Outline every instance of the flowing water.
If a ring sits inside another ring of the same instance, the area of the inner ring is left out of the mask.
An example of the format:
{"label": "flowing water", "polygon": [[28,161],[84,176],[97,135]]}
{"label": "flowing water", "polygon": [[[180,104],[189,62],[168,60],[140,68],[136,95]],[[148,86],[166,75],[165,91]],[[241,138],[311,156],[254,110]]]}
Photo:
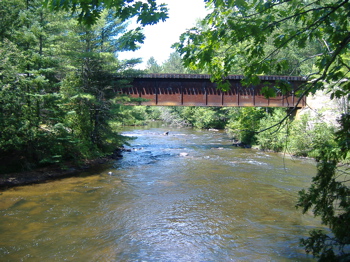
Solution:
{"label": "flowing water", "polygon": [[124,152],[124,157],[110,165],[84,173],[79,176],[46,183],[15,188],[2,192],[0,196],[0,261],[181,261],[313,261],[312,257],[305,255],[299,244],[299,239],[307,234],[310,229],[319,226],[319,222],[310,215],[303,215],[295,207],[298,190],[308,187],[316,167],[311,161],[291,159],[283,155],[233,147],[230,140],[223,132],[207,131],[198,131],[190,129],[170,129],[169,136],[163,135],[165,128],[124,129],[123,134],[137,138],[129,142],[132,152]]}

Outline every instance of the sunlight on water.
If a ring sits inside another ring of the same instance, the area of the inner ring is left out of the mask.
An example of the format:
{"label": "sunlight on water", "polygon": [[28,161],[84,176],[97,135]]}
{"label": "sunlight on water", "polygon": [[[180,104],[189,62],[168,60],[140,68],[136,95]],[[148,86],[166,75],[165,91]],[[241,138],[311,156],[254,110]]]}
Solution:
{"label": "sunlight on water", "polygon": [[0,196],[0,261],[314,261],[298,246],[299,238],[306,236],[309,229],[319,225],[318,221],[294,208],[299,190],[308,186],[315,171],[314,163],[303,160],[295,160],[276,154],[232,147],[229,138],[221,132],[196,131],[189,129],[171,129],[168,136],[161,135],[169,129],[160,128],[149,130],[125,130],[125,135],[138,137],[131,141],[131,152],[125,152],[124,157],[97,173],[86,173],[79,176],[41,184],[15,188],[2,192]]}

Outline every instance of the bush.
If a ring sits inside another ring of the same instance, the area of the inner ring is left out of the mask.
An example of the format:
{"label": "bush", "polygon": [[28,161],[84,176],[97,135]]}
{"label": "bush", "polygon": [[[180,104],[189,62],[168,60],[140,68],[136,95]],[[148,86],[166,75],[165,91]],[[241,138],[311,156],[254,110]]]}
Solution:
{"label": "bush", "polygon": [[316,159],[320,157],[324,148],[332,148],[337,146],[334,140],[334,127],[330,126],[327,124],[317,119],[310,119],[309,115],[303,115],[300,120],[293,122],[291,128],[290,133],[288,139],[288,151],[292,153],[297,156],[311,157]]}
{"label": "bush", "polygon": [[260,128],[260,120],[264,117],[265,113],[265,109],[257,107],[246,107],[242,108],[236,108],[230,111],[230,118],[226,127],[227,131],[236,139],[240,140],[243,143],[252,145],[256,143],[256,133]]}
{"label": "bush", "polygon": [[[322,122],[318,119],[310,119],[309,115],[303,115],[300,120],[291,121],[290,119],[286,119],[284,122],[280,123],[281,119],[283,119],[288,115],[284,109],[274,109],[272,113],[264,117],[260,122],[260,130],[269,129],[256,135],[257,142],[261,149],[266,150],[272,150],[278,152],[285,151],[296,156],[311,157],[317,159],[320,157],[324,148],[333,148],[337,146],[334,140],[334,134],[335,130],[334,127]],[[275,124],[276,126],[272,128],[268,128],[274,126]]]}
{"label": "bush", "polygon": [[212,128],[217,129],[224,129],[227,122],[227,108],[205,107],[186,107],[181,111],[181,116],[189,122],[194,127],[202,129],[208,129]]}
{"label": "bush", "polygon": [[[256,135],[256,141],[262,150],[271,150],[277,152],[283,151],[287,143],[288,135],[288,128],[290,124],[290,120],[286,119],[283,123],[279,124],[279,122],[287,116],[286,110],[282,108],[277,108],[260,120],[260,130],[268,129],[265,131],[261,132]],[[273,126],[276,125],[274,128],[269,128]]]}

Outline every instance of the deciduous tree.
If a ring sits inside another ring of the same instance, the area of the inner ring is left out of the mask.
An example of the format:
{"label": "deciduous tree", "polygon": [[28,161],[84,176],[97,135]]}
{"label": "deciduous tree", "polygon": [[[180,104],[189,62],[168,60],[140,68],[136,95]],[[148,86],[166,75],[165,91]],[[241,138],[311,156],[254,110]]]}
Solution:
{"label": "deciduous tree", "polygon": [[[295,66],[295,60],[287,59],[275,55],[285,50],[296,48],[302,50],[307,46],[314,45],[317,41],[323,45],[303,60],[317,58],[309,78],[314,80],[312,85],[307,85],[297,93],[303,95],[325,87],[325,85],[337,83],[338,89],[333,91],[333,95],[340,96],[350,88],[348,81],[340,81],[348,76],[349,68],[349,44],[350,40],[349,25],[349,4],[348,0],[340,1],[333,0],[313,1],[259,1],[255,0],[249,1],[220,1],[206,0],[207,4],[213,10],[202,22],[203,26],[190,29],[181,36],[179,43],[174,45],[183,58],[186,66],[197,68],[207,68],[212,75],[214,81],[223,82],[225,77],[238,63],[243,69],[246,84],[256,84],[259,80],[257,75],[270,73],[272,66],[277,74]],[[266,94],[271,95],[280,90],[266,90]],[[237,49],[237,45],[243,47]]]}
{"label": "deciduous tree", "polygon": [[[213,11],[201,22],[206,25],[190,29],[181,36],[179,43],[175,44],[177,51],[181,54],[186,66],[193,68],[207,68],[212,75],[212,80],[218,82],[222,88],[226,87],[225,77],[238,65],[242,68],[245,76],[243,82],[247,85],[259,83],[258,75],[271,73],[271,67],[274,73],[296,72],[300,63],[313,60],[306,78],[309,82],[301,87],[295,94],[302,96],[314,93],[318,90],[328,89],[331,97],[345,98],[349,104],[350,80],[350,57],[350,2],[346,0],[310,0],[298,1],[270,0],[266,1],[254,0],[249,1],[239,0],[204,0]],[[315,215],[320,217],[325,225],[329,226],[333,235],[329,235],[324,232],[312,231],[310,237],[302,242],[305,246],[307,251],[324,261],[349,260],[350,232],[350,194],[348,174],[345,169],[337,169],[338,163],[344,161],[349,157],[350,147],[349,128],[350,118],[349,114],[343,114],[340,119],[340,129],[336,134],[338,147],[324,147],[320,155],[317,174],[308,190],[301,192],[298,204],[305,212],[312,209]],[[311,52],[306,52],[303,60],[292,59],[286,55],[279,55],[288,50],[303,50],[318,43],[319,46]],[[289,82],[270,88],[263,89],[266,96],[274,96],[278,92],[285,92],[290,90]]]}
{"label": "deciduous tree", "polygon": [[53,0],[44,0],[45,6],[53,10],[64,10],[78,16],[78,20],[84,24],[89,25],[95,24],[100,17],[104,9],[113,9],[115,12],[115,17],[124,21],[136,16],[138,21],[142,26],[155,24],[160,20],[164,21],[167,17],[167,9],[165,4],[158,5],[155,0],[140,1],[134,0],[63,0],[59,1]]}

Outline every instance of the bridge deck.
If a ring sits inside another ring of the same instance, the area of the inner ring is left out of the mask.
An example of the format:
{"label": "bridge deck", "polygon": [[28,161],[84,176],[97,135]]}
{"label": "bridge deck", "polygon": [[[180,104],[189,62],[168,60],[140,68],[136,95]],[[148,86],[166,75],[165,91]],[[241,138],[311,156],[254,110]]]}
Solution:
{"label": "bridge deck", "polygon": [[[218,90],[216,84],[211,82],[209,75],[185,74],[151,74],[140,77],[134,78],[129,88],[124,88],[121,93],[129,95],[134,98],[141,98],[149,100],[141,103],[142,105],[173,106],[222,106],[235,107],[239,106],[252,107],[303,107],[307,104],[305,98],[300,100],[293,94],[298,87],[306,81],[300,77],[278,76],[261,76],[261,84],[256,86],[244,87],[241,85],[242,76],[236,75],[232,75],[227,78],[230,83],[230,90],[226,92]],[[267,99],[262,95],[261,90],[264,85],[274,86],[280,81],[286,81],[291,85],[292,91],[287,95],[280,94],[276,97]]]}

